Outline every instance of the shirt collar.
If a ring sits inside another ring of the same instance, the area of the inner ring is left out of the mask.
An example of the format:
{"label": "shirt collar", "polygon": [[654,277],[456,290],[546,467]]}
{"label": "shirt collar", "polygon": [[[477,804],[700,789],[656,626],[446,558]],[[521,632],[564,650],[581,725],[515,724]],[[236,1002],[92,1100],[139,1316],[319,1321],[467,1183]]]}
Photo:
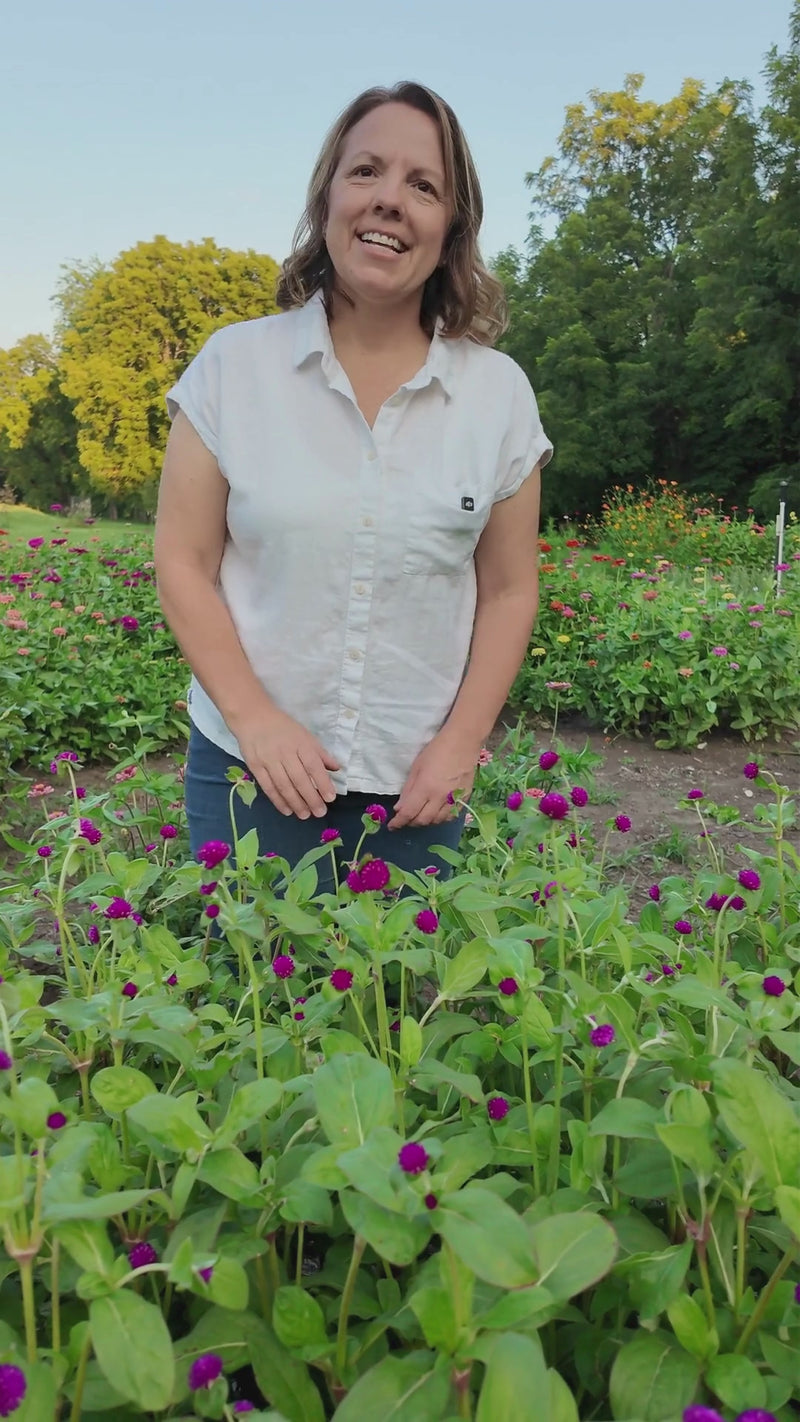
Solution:
{"label": "shirt collar", "polygon": [[[335,359],[322,293],[320,289],[300,308],[296,308],[297,325],[295,335],[293,365],[298,370],[312,354],[321,354],[324,368]],[[414,378],[406,383],[408,389],[422,388],[433,379],[437,379],[448,397],[453,395],[455,387],[455,349],[459,343],[442,335],[443,319],[438,316],[426,363]]]}

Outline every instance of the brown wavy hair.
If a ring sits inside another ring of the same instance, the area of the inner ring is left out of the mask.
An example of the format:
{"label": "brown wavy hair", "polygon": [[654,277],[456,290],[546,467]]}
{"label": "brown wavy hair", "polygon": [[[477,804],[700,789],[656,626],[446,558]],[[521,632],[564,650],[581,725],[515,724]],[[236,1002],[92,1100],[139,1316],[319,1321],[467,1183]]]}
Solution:
{"label": "brown wavy hair", "polygon": [[331,320],[335,272],[325,242],[329,191],[347,133],[372,110],[387,103],[403,103],[429,116],[436,123],[440,136],[447,190],[454,212],[445,241],[443,261],[425,282],[420,315],[422,328],[432,337],[436,318],[443,318],[443,335],[453,338],[464,336],[491,347],[509,326],[504,287],[484,266],[477,239],[484,212],[483,197],[475,165],[462,129],[451,107],[435,92],[416,82],[402,81],[391,87],[373,87],[361,93],[344,109],[327,134],[311,176],[305,210],[295,232],[290,255],[283,264],[276,294],[277,306],[284,311],[304,305],[317,291],[322,290],[326,312]]}

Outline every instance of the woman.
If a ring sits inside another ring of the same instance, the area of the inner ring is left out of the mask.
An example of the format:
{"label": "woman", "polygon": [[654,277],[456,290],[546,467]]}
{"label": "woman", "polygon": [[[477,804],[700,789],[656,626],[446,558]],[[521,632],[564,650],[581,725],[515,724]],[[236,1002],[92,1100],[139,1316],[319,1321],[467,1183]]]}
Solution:
{"label": "woman", "polygon": [[186,804],[193,853],[207,839],[230,839],[228,766],[248,767],[259,788],[252,808],[237,802],[237,832],[257,826],[260,846],[295,862],[330,830],[340,830],[345,861],[354,855],[367,805],[382,825],[367,847],[405,870],[445,866],[429,846],[457,847],[464,817],[452,803],[470,795],[478,756],[524,657],[537,607],[539,471],[552,454],[528,381],[514,361],[490,347],[506,326],[502,287],[482,266],[477,240],[484,205],[474,165],[456,116],[442,99],[419,84],[369,89],[347,107],[327,137],[311,180],[307,207],[277,291],[280,314],[229,326],[214,333],[166,398],[173,421],[165,458],[156,528],[155,560],[163,610],[192,670]]}

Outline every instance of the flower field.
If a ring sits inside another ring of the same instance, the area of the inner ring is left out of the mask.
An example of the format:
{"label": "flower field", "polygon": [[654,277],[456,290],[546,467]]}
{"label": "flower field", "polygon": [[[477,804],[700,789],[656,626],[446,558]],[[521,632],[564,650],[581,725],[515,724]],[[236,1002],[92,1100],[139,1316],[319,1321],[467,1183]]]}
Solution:
{"label": "flower field", "polygon": [[[482,760],[461,851],[446,882],[433,873],[404,875],[369,852],[381,807],[367,813],[356,863],[340,863],[332,829],[296,869],[233,833],[188,859],[180,779],[150,753],[182,744],[186,672],[158,612],[147,540],[78,542],[73,529],[0,544],[4,758],[6,774],[0,909],[0,1415],[21,1422],[202,1418],[286,1422],[795,1422],[800,1412],[800,883],[796,801],[776,760],[753,744],[740,757],[747,816],[713,801],[701,777],[680,804],[696,818],[695,854],[684,872],[661,872],[633,899],[618,866],[637,833],[624,802],[607,807],[594,780],[595,757],[520,733]],[[681,510],[677,494],[655,494],[649,520],[621,493],[601,527],[543,541],[543,612],[514,698],[554,717],[575,709],[688,746],[713,725],[740,722],[745,737],[794,728],[798,647],[794,529],[776,595],[771,539],[752,524]],[[336,865],[336,893],[318,892],[318,862]],[[231,796],[252,796],[252,783],[232,773]],[[106,776],[85,763],[111,757]]]}

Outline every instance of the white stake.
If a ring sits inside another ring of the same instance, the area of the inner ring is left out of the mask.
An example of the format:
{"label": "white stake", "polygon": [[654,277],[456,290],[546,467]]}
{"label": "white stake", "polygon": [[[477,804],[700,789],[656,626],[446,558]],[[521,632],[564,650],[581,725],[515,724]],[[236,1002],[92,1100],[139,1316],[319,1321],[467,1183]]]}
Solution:
{"label": "white stake", "polygon": [[[785,498],[781,497],[776,521],[777,555],[776,561],[778,566],[776,573],[776,597],[781,595],[782,574],[780,568],[784,561],[785,518],[786,508]],[[782,492],[787,488],[787,481],[781,481],[780,488]]]}

